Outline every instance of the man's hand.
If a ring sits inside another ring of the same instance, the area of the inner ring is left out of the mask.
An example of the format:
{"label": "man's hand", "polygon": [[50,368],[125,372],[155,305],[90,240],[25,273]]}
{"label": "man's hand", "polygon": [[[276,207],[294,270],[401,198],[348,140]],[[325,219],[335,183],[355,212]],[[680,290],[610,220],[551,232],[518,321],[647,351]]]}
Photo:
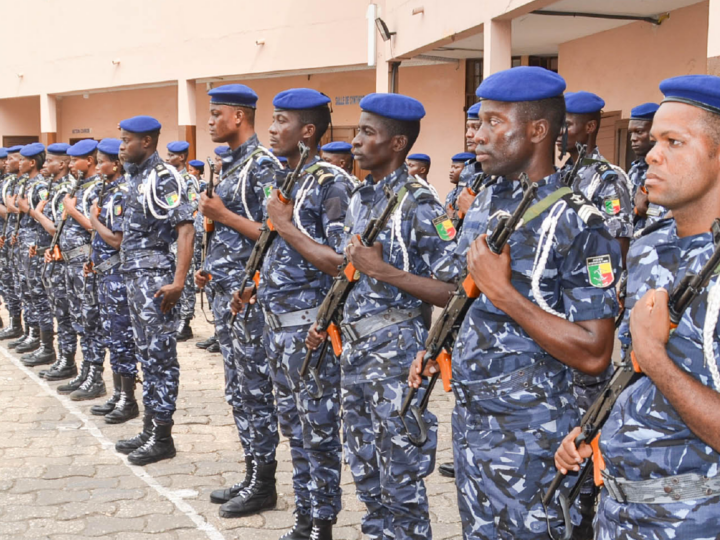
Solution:
{"label": "man's hand", "polygon": [[90,262],[86,262],[83,266],[83,274],[86,278],[87,277],[94,273],[93,266],[94,265]]}
{"label": "man's hand", "polygon": [[634,198],[635,212],[638,216],[642,218],[646,217],[649,205],[649,201],[647,192],[643,188],[639,188],[636,193]]}
{"label": "man's hand", "polygon": [[210,281],[209,276],[206,271],[202,270],[197,270],[194,275],[194,281],[197,287],[204,289],[208,282]]}
{"label": "man's hand", "polygon": [[630,332],[632,336],[632,340],[634,355],[643,372],[647,374],[652,378],[654,364],[653,359],[663,357],[670,331],[670,322],[668,304],[669,297],[665,289],[661,288],[647,291],[635,305],[630,314]]}
{"label": "man's hand", "polygon": [[31,245],[28,250],[28,254],[30,258],[35,257],[37,254],[37,246],[35,245]]}
{"label": "man's hand", "polygon": [[53,258],[52,253],[49,249],[45,251],[44,255],[44,259],[45,263],[48,263],[53,262],[54,259]]}
{"label": "man's hand", "polygon": [[365,247],[356,234],[350,240],[346,248],[346,253],[349,261],[354,265],[357,270],[366,275],[373,278],[377,278],[380,274],[382,269],[386,264],[383,258],[383,244],[377,240],[371,247]]}
{"label": "man's hand", "polygon": [[8,212],[16,214],[18,213],[18,210],[15,204],[16,195],[11,195],[7,197],[7,202],[6,207],[8,211]]}
{"label": "man's hand", "polygon": [[77,197],[70,197],[69,195],[65,195],[63,202],[65,215],[71,215],[72,211],[76,210]]}
{"label": "man's hand", "polygon": [[581,431],[581,427],[575,427],[563,440],[559,448],[555,454],[555,464],[557,468],[562,474],[566,474],[570,471],[579,472],[584,460],[590,457],[593,451],[590,445],[582,441],[578,449],[575,445],[575,440]]}
{"label": "man's hand", "polygon": [[452,204],[448,204],[445,209],[446,211],[446,213],[450,219],[454,219],[455,217],[455,209]]}
{"label": "man's hand", "polygon": [[223,216],[227,209],[219,196],[208,197],[205,191],[200,194],[199,210],[203,216],[209,219],[222,222]]}
{"label": "man's hand", "polygon": [[90,212],[90,218],[95,218],[93,219],[99,220],[99,218],[101,211],[97,204],[97,200],[91,205]]}
{"label": "man's hand", "polygon": [[251,286],[244,289],[244,291],[237,290],[233,294],[230,306],[232,313],[236,315],[242,311],[245,305],[249,304],[253,304],[256,302],[255,287]]}
{"label": "man's hand", "polygon": [[423,377],[431,377],[439,371],[439,366],[434,359],[430,360],[425,367],[425,369],[421,374],[422,365],[422,361],[426,351],[422,350],[417,353],[417,354],[410,368],[408,378],[408,385],[413,388],[417,389],[421,386]]}
{"label": "man's hand", "polygon": [[28,199],[25,197],[18,199],[18,206],[19,210],[23,213],[28,213],[30,208]]}
{"label": "man's hand", "polygon": [[39,213],[37,214],[42,214],[47,203],[47,200],[42,200],[36,205],[35,210],[35,212]]}
{"label": "man's hand", "polygon": [[284,203],[279,199],[279,190],[273,190],[268,200],[267,207],[267,214],[276,230],[280,231],[283,225],[292,224],[292,219],[294,206],[294,202]]}
{"label": "man's hand", "polygon": [[475,198],[470,192],[467,188],[463,188],[457,200],[458,213],[464,216],[468,213],[470,207]]}
{"label": "man's hand", "polygon": [[163,286],[154,296],[156,298],[162,297],[162,300],[160,308],[163,313],[168,313],[175,306],[181,295],[184,284],[176,285],[174,283]]}
{"label": "man's hand", "polygon": [[0,249],[2,249],[4,247],[5,243],[5,239],[4,237],[0,237]]}
{"label": "man's hand", "polygon": [[469,272],[477,286],[497,308],[499,301],[506,297],[513,287],[511,283],[511,262],[509,245],[505,245],[501,254],[497,255],[491,251],[487,243],[486,235],[483,234],[472,243],[467,255],[467,260]]}
{"label": "man's hand", "polygon": [[310,329],[306,338],[305,343],[308,348],[309,349],[314,351],[324,343],[328,336],[327,332],[317,332],[317,323],[313,323]]}
{"label": "man's hand", "polygon": [[15,246],[17,244],[18,240],[17,236],[13,235],[10,239],[10,244],[11,246]]}

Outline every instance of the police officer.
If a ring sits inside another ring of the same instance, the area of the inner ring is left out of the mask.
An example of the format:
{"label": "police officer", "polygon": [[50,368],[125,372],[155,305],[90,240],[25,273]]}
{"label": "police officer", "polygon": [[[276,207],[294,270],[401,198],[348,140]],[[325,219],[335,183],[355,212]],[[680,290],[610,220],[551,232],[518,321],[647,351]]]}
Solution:
{"label": "police officer", "polygon": [[410,176],[422,178],[426,183],[431,164],[431,159],[429,155],[421,153],[415,153],[407,156],[407,164],[408,172]]}
{"label": "police officer", "polygon": [[457,211],[456,206],[458,197],[466,184],[460,185],[460,177],[465,167],[466,162],[475,158],[475,153],[463,152],[454,155],[451,159],[451,165],[449,173],[449,177],[450,183],[454,186],[450,191],[446,197],[444,206],[447,214],[451,219],[455,218]]}
{"label": "police officer", "polygon": [[[561,440],[564,428],[579,419],[571,386],[570,367],[597,374],[610,363],[617,301],[613,286],[620,271],[620,248],[607,232],[602,217],[586,198],[559,189],[562,180],[553,163],[553,145],[563,126],[565,81],[558,75],[536,67],[521,67],[496,73],[483,81],[476,93],[484,101],[480,114],[482,124],[476,134],[476,153],[486,173],[502,177],[498,183],[478,195],[467,217],[457,252],[466,255],[469,272],[482,294],[475,300],[463,322],[453,352],[453,389],[457,397],[453,418],[453,443],[459,504],[464,538],[538,538],[547,527],[539,493],[553,478],[551,448]],[[500,214],[514,212],[525,190],[517,178],[524,172],[537,188],[534,219],[527,219],[515,232],[499,256],[489,250],[485,235],[496,228]],[[411,384],[418,385],[420,356],[411,373]],[[549,516],[552,527],[559,525],[556,513]]]}
{"label": "police officer", "polygon": [[[186,192],[194,214],[197,209],[199,202],[200,185],[197,179],[187,171],[188,152],[190,144],[186,141],[173,141],[167,145],[168,152],[167,162],[177,170],[186,182]],[[194,256],[187,279],[179,304],[180,310],[180,321],[176,338],[179,343],[193,338],[193,331],[190,323],[194,316],[196,301],[195,286],[193,278],[195,265]]]}
{"label": "police officer", "polygon": [[203,192],[200,202],[200,212],[214,223],[214,229],[204,267],[195,274],[195,281],[199,288],[212,288],[215,332],[219,339],[224,361],[225,381],[225,399],[231,405],[246,463],[245,479],[228,488],[212,491],[210,501],[223,504],[219,512],[222,517],[237,517],[274,507],[276,499],[261,490],[247,497],[241,496],[246,489],[250,490],[255,474],[276,466],[275,455],[279,439],[270,372],[262,342],[264,318],[256,305],[231,328],[230,303],[233,291],[238,288],[249,256],[258,237],[263,215],[263,205],[280,165],[270,151],[261,146],[254,130],[257,96],[251,88],[240,84],[219,86],[210,91],[209,131],[214,142],[227,142],[230,146],[223,158],[223,169],[212,197]]}
{"label": "police officer", "polygon": [[120,270],[121,263],[120,250],[122,238],[124,199],[127,190],[122,166],[118,156],[121,140],[109,138],[98,143],[98,172],[101,178],[98,198],[90,208],[89,218],[94,230],[92,238],[92,255],[84,269],[86,277],[96,274],[103,343],[109,352],[113,379],[114,393],[105,404],[92,407],[90,413],[105,417],[105,421],[110,424],[123,423],[139,415],[139,409],[134,393],[137,370],[137,355],[132,331],[126,286]]}
{"label": "police officer", "polygon": [[[6,176],[5,170],[7,158],[7,149],[3,147],[0,150],[0,191],[4,185]],[[0,228],[3,228],[7,217],[7,209],[4,204],[4,198],[0,198]],[[4,301],[5,300],[4,285],[2,280],[0,278],[0,295]],[[0,256],[6,261],[4,247],[0,251]],[[2,328],[3,324],[1,317],[0,320],[0,328]],[[7,268],[7,262],[5,264],[3,268]]]}
{"label": "police officer", "polygon": [[[681,538],[686,539],[715,538],[720,528],[720,437],[720,377],[718,369],[718,278],[715,274],[684,311],[676,329],[670,330],[668,297],[688,274],[697,273],[716,249],[718,238],[710,231],[713,221],[720,216],[720,171],[717,160],[720,149],[720,78],[704,75],[673,77],[659,84],[665,97],[653,120],[652,133],[655,145],[645,158],[649,165],[645,184],[650,202],[671,210],[674,218],[659,221],[632,244],[628,255],[627,312],[620,333],[624,347],[632,345],[635,358],[645,376],[621,393],[601,431],[599,446],[604,462],[604,486],[595,522],[597,539]],[[556,455],[556,463],[561,472],[576,471],[592,451],[586,443],[575,449],[576,428],[566,437]]]}
{"label": "police officer", "polygon": [[195,159],[189,161],[187,169],[189,173],[195,177],[198,181],[200,185],[200,191],[204,191],[204,180],[203,180],[205,164],[204,162],[200,160]]}
{"label": "police officer", "polygon": [[344,170],[357,181],[357,179],[352,175],[354,161],[352,153],[352,145],[349,143],[341,141],[336,141],[325,144],[321,148],[321,158],[326,162],[339,167]]}
{"label": "police officer", "polygon": [[[143,397],[145,412],[142,432],[133,438],[116,442],[116,450],[129,455],[131,464],[143,465],[174,457],[176,452],[171,433],[179,383],[179,369],[175,336],[179,316],[177,304],[183,289],[192,258],[194,232],[192,222],[192,209],[187,198],[184,181],[173,167],[163,163],[156,151],[161,125],[156,119],[148,116],[137,116],[120,122],[122,144],[119,149],[128,177],[128,190],[125,202],[121,250],[122,270],[126,284],[135,343],[143,369]],[[170,246],[177,241],[177,257],[170,254]]]}
{"label": "police officer", "polygon": [[[468,108],[467,113],[465,139],[467,148],[469,153],[473,154],[473,158],[466,162],[459,179],[458,186],[465,187],[473,184],[476,178],[482,174],[482,167],[475,157],[475,152],[476,144],[474,138],[476,132],[480,125],[479,114],[481,106],[481,102],[477,102]],[[456,211],[464,215],[468,213],[470,206],[475,196],[467,189],[461,189],[457,197],[456,206]]]}

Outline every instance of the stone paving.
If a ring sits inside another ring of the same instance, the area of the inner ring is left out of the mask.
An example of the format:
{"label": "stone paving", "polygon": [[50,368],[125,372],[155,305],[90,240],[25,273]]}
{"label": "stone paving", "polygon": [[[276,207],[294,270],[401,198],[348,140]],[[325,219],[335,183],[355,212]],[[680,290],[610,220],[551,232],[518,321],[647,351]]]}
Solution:
{"label": "stone paving", "polygon": [[[180,391],[174,433],[178,457],[142,468],[129,465],[123,456],[113,450],[115,440],[136,434],[141,428],[140,418],[116,427],[104,423],[103,418],[90,415],[89,408],[100,401],[74,402],[57,395],[54,388],[61,383],[45,383],[34,375],[35,371],[23,367],[6,347],[7,341],[0,343],[0,527],[0,539],[34,538],[60,540],[91,538],[174,540],[212,539],[275,540],[292,525],[294,504],[291,483],[291,464],[288,442],[282,439],[278,452],[278,509],[259,515],[231,520],[218,518],[218,506],[208,501],[210,490],[233,483],[243,476],[244,464],[229,406],[223,400],[222,356],[197,349],[194,343],[209,336],[212,330],[199,312],[193,323],[195,338],[178,346],[181,369]],[[461,537],[454,482],[433,473],[427,480],[434,537],[440,539]],[[337,540],[361,539],[359,523],[365,507],[357,500],[349,469],[343,469],[343,508],[333,535]],[[440,420],[438,463],[451,460],[450,415],[453,397],[437,388],[430,406]],[[105,380],[108,389],[112,389],[110,369],[106,361]],[[7,313],[2,309],[2,319],[7,322]]]}

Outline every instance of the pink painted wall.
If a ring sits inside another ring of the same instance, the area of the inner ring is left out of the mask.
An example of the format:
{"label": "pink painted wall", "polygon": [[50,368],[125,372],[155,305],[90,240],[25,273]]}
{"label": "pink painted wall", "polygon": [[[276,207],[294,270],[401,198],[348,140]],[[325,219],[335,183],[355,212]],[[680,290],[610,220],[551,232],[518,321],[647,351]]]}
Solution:
{"label": "pink painted wall", "polygon": [[3,136],[40,136],[40,111],[39,98],[37,96],[21,98],[0,100],[0,144]]}
{"label": "pink painted wall", "polygon": [[638,22],[561,44],[559,48],[559,72],[567,81],[569,91],[587,90],[596,93],[606,101],[605,111],[623,110],[623,118],[629,117],[631,108],[643,102],[660,100],[662,96],[657,85],[665,78],[680,75],[706,73],[708,14],[708,1],[684,8],[672,11],[669,19],[659,26]]}

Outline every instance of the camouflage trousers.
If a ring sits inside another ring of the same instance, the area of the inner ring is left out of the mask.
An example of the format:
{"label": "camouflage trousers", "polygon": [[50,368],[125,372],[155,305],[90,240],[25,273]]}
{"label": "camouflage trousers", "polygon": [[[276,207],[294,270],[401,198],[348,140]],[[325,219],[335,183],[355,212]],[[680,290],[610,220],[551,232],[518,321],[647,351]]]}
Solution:
{"label": "camouflage trousers", "polygon": [[[229,307],[231,295],[213,283],[214,298],[213,307],[216,334],[218,338],[224,363],[225,383],[225,400],[231,405],[240,440],[246,456],[252,456],[255,460],[266,463],[275,461],[277,447],[279,442],[278,425],[273,393],[273,385],[270,375],[270,371],[262,341],[264,321],[258,305],[250,306],[250,313],[247,319],[239,315],[232,331],[230,327],[231,313]],[[244,328],[240,330],[241,324],[247,328],[247,340]]]}
{"label": "camouflage trousers", "polygon": [[105,348],[103,343],[98,302],[96,276],[92,275],[84,278],[83,271],[84,257],[70,262],[66,266],[67,293],[71,303],[71,308],[70,312],[72,317],[74,330],[80,338],[80,344],[83,355],[83,360],[96,365],[102,365],[105,357]]}
{"label": "camouflage trousers", "polygon": [[13,251],[10,246],[6,245],[0,253],[0,257],[3,262],[2,274],[0,276],[3,287],[3,297],[8,311],[11,317],[17,317],[21,316],[22,310],[22,305],[21,300],[16,291],[15,284],[19,277],[19,273],[13,255]]}
{"label": "camouflage trousers", "polygon": [[194,281],[195,268],[193,259],[191,259],[191,263],[186,278],[185,283],[179,302],[179,308],[180,312],[179,317],[182,320],[190,320],[194,318],[196,303],[196,287]]}
{"label": "camouflage trousers", "polygon": [[42,282],[41,276],[44,266],[44,262],[43,258],[38,256],[30,257],[26,254],[27,283],[28,299],[30,303],[31,309],[34,313],[33,317],[36,321],[42,332],[52,332],[54,328],[52,311],[48,294]]}
{"label": "camouflage trousers", "polygon": [[130,313],[125,282],[121,274],[116,273],[102,275],[97,278],[103,344],[109,352],[111,368],[113,372],[125,376],[135,377],[137,373],[137,356],[130,318]]}
{"label": "camouflage trousers", "polygon": [[[572,394],[569,370],[553,359],[547,359],[540,369],[527,368],[491,379],[466,384],[453,383],[457,400],[452,419],[454,456],[459,510],[465,539],[543,539],[547,533],[546,515],[541,502],[542,495],[555,476],[554,453],[564,437],[580,421]],[[556,499],[548,508],[551,525],[556,529],[563,524]],[[514,379],[522,375],[521,371],[532,374],[525,386],[511,388]],[[573,522],[578,523],[578,515],[573,512]],[[564,488],[572,481],[569,477]]]}
{"label": "camouflage trousers", "polygon": [[699,500],[682,501],[670,504],[656,504],[620,503],[609,496],[606,490],[602,490],[601,496],[594,525],[596,540],[613,540],[621,538],[625,540],[714,540],[720,537],[720,495]]}
{"label": "camouflage trousers", "polygon": [[[434,470],[437,442],[437,418],[429,412],[425,412],[424,419],[428,427],[428,440],[423,446],[417,447],[410,443],[400,418],[399,413],[407,387],[407,378],[405,376],[357,383],[343,386],[344,429],[348,461],[354,480],[358,497],[367,507],[367,512],[362,521],[362,533],[370,539],[412,539],[431,538],[427,493],[423,479]],[[417,398],[421,399],[425,390],[421,389]]]}
{"label": "camouflage trousers", "polygon": [[176,332],[179,315],[177,305],[165,315],[160,309],[162,299],[153,297],[161,287],[173,281],[173,271],[136,270],[122,274],[126,284],[130,316],[137,353],[143,369],[143,401],[146,411],[151,412],[154,418],[163,423],[170,422],[175,411],[178,392],[180,371],[177,354]]}
{"label": "camouflage trousers", "polygon": [[320,376],[324,384],[324,392],[319,399],[312,398],[308,391],[316,392],[315,382],[301,380],[299,372],[306,355],[305,339],[310,326],[305,325],[273,331],[266,325],[264,337],[265,346],[272,373],[281,432],[289,439],[293,466],[293,483],[296,507],[299,512],[312,515],[316,519],[330,520],[335,518],[341,509],[341,489],[340,485],[342,446],[340,436],[340,368],[338,359],[331,354],[326,357]]}
{"label": "camouflage trousers", "polygon": [[45,279],[44,284],[49,297],[53,315],[56,321],[57,327],[57,337],[59,352],[67,354],[74,354],[77,349],[77,333],[73,326],[73,320],[71,312],[71,303],[67,291],[67,272],[66,263],[62,262],[54,262],[49,264],[45,273]]}
{"label": "camouflage trousers", "polygon": [[27,326],[38,326],[38,316],[37,312],[33,307],[30,301],[28,280],[27,271],[27,260],[28,262],[27,249],[25,246],[16,244],[12,249],[12,253],[15,263],[15,268],[17,272],[14,287],[15,293],[21,303],[23,316]]}

